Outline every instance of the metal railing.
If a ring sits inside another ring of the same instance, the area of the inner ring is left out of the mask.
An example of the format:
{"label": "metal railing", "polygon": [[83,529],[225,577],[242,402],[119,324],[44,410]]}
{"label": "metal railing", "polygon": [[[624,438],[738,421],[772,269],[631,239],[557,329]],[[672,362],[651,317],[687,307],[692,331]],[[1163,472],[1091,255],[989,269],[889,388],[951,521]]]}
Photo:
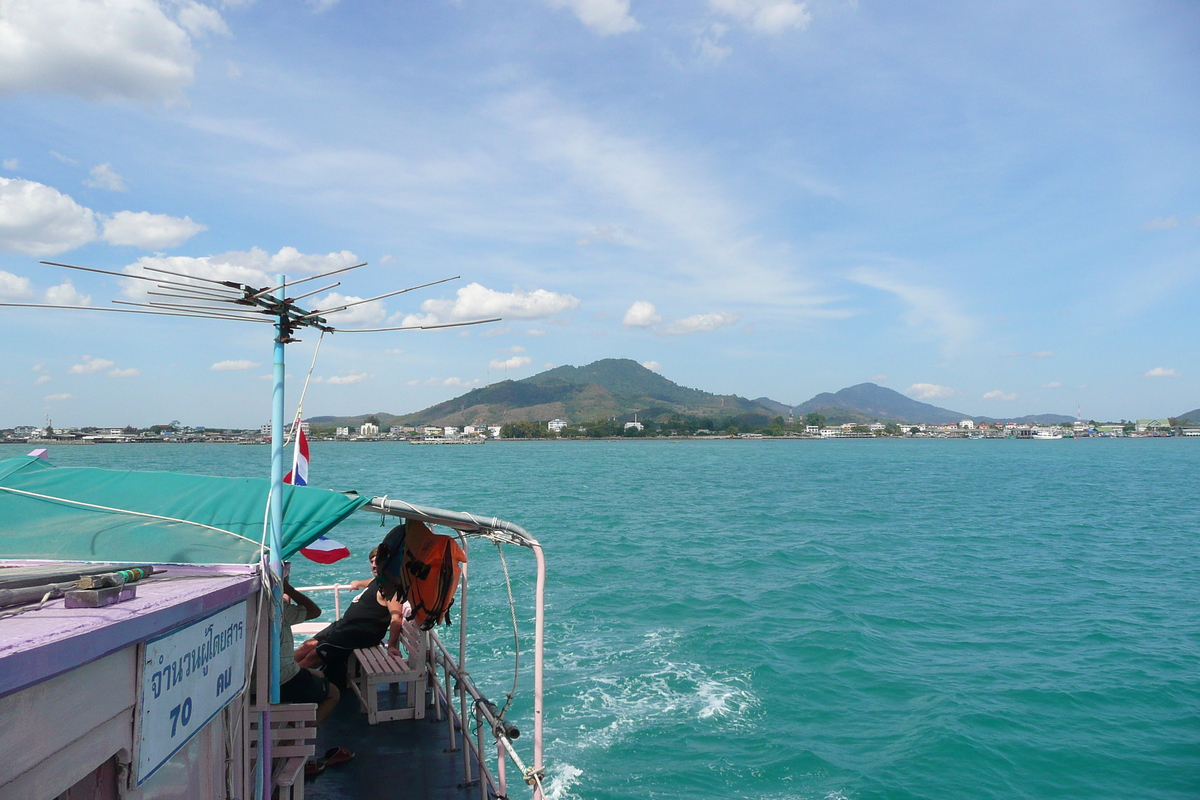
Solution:
{"label": "metal railing", "polygon": [[[459,613],[460,657],[458,662],[433,630],[428,631],[429,641],[426,666],[429,689],[433,695],[436,721],[446,721],[450,752],[462,752],[463,786],[479,786],[481,800],[491,797],[507,798],[507,762],[511,759],[524,782],[533,788],[533,800],[542,800],[544,771],[541,765],[542,748],[539,735],[535,741],[535,766],[527,766],[514,747],[514,742],[521,734],[517,727],[499,716],[499,709],[479,690],[471,676],[461,665],[465,660],[467,605],[467,569],[465,564],[462,571],[461,604]],[[345,584],[336,583],[324,585],[296,587],[301,592],[333,591],[335,618],[341,618],[341,591],[362,591]],[[489,737],[495,740],[495,771],[490,768],[487,741]],[[540,690],[541,648],[537,654],[537,683]],[[292,626],[299,634],[304,632],[303,623]],[[470,726],[472,712],[474,716],[474,742]],[[540,569],[543,564],[539,547],[537,552]],[[460,747],[458,737],[460,732],[464,746]],[[542,583],[539,569],[539,589]],[[480,776],[474,776],[476,767]],[[307,623],[315,627],[319,623]]]}

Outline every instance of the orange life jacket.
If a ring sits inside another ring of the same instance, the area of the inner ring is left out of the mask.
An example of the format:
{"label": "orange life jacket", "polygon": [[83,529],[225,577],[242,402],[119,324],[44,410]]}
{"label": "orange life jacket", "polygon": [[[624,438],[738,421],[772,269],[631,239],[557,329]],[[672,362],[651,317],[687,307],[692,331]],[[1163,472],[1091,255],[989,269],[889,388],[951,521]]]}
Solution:
{"label": "orange life jacket", "polygon": [[399,576],[402,595],[412,608],[408,618],[422,630],[428,630],[437,624],[449,622],[449,614],[461,575],[461,565],[467,562],[467,556],[454,537],[435,533],[421,521],[407,520],[405,526],[403,563]]}

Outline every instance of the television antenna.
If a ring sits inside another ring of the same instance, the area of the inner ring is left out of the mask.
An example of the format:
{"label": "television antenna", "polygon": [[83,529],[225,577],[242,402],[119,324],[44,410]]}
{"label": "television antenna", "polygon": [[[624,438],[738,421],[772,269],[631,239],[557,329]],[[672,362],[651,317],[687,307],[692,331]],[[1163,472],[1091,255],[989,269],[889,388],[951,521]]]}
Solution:
{"label": "television antenna", "polygon": [[158,291],[147,290],[147,295],[185,302],[152,301],[144,303],[116,300],[110,302],[121,307],[0,302],[0,307],[24,307],[151,315],[244,322],[275,325],[274,348],[271,487],[270,496],[270,560],[272,592],[270,679],[270,703],[279,703],[279,657],[282,591],[282,564],[284,404],[284,347],[299,340],[293,335],[305,329],[319,330],[322,334],[423,330],[459,327],[496,322],[501,318],[488,318],[446,323],[370,328],[338,328],[326,317],[364,304],[459,279],[454,276],[320,309],[309,310],[298,305],[298,301],[342,285],[340,281],[294,296],[288,296],[288,291],[301,284],[357,269],[367,265],[363,262],[289,282],[283,274],[276,275],[274,286],[258,287],[235,281],[213,279],[147,266],[145,271],[170,278],[124,273],[57,262],[41,261],[45,265],[153,283]]}

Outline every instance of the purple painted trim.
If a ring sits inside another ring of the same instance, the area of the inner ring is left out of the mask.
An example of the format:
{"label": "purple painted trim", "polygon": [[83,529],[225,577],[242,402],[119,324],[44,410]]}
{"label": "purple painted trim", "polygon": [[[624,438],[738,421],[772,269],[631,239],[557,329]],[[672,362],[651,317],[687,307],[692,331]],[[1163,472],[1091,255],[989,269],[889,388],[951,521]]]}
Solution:
{"label": "purple painted trim", "polygon": [[[244,567],[236,571],[196,569],[193,574],[209,577],[223,584],[210,591],[174,602],[172,598],[148,597],[145,591],[133,601],[95,609],[73,609],[65,613],[61,606],[56,609],[61,613],[97,615],[100,621],[95,626],[79,634],[53,638],[43,644],[32,643],[24,649],[11,652],[0,659],[0,697],[16,692],[147,639],[218,611],[255,594],[259,587],[258,578]],[[143,601],[159,601],[160,605],[112,620],[113,612]],[[187,568],[174,567],[170,571],[180,573],[193,572]],[[35,618],[49,609],[29,613]],[[7,624],[0,619],[0,633]]]}

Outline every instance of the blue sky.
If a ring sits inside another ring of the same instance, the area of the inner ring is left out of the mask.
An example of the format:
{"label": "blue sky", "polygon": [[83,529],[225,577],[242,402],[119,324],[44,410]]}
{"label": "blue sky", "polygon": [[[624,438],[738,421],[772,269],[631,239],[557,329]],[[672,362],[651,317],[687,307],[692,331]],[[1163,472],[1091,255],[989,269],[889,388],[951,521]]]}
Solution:
{"label": "blue sky", "polygon": [[[365,260],[317,308],[458,274],[461,280],[333,316],[346,328],[504,316],[488,328],[326,336],[305,404],[305,415],[412,411],[499,379],[607,357],[633,357],[683,385],[792,402],[868,380],[951,409],[997,417],[1052,412],[1102,419],[1168,416],[1200,406],[1195,310],[1200,284],[1200,8],[1191,3],[910,3],[726,0],[648,3],[620,0],[486,0],[482,2],[197,2],[193,0],[0,0],[0,293],[5,301],[106,305],[113,299],[145,301],[136,282],[40,266],[41,257],[131,274],[150,266],[258,283],[281,271],[295,278]],[[266,326],[103,313],[0,308],[0,424],[143,425],[175,419],[195,425],[252,426],[268,420],[271,345]],[[315,335],[288,349],[291,405],[311,364]]]}

